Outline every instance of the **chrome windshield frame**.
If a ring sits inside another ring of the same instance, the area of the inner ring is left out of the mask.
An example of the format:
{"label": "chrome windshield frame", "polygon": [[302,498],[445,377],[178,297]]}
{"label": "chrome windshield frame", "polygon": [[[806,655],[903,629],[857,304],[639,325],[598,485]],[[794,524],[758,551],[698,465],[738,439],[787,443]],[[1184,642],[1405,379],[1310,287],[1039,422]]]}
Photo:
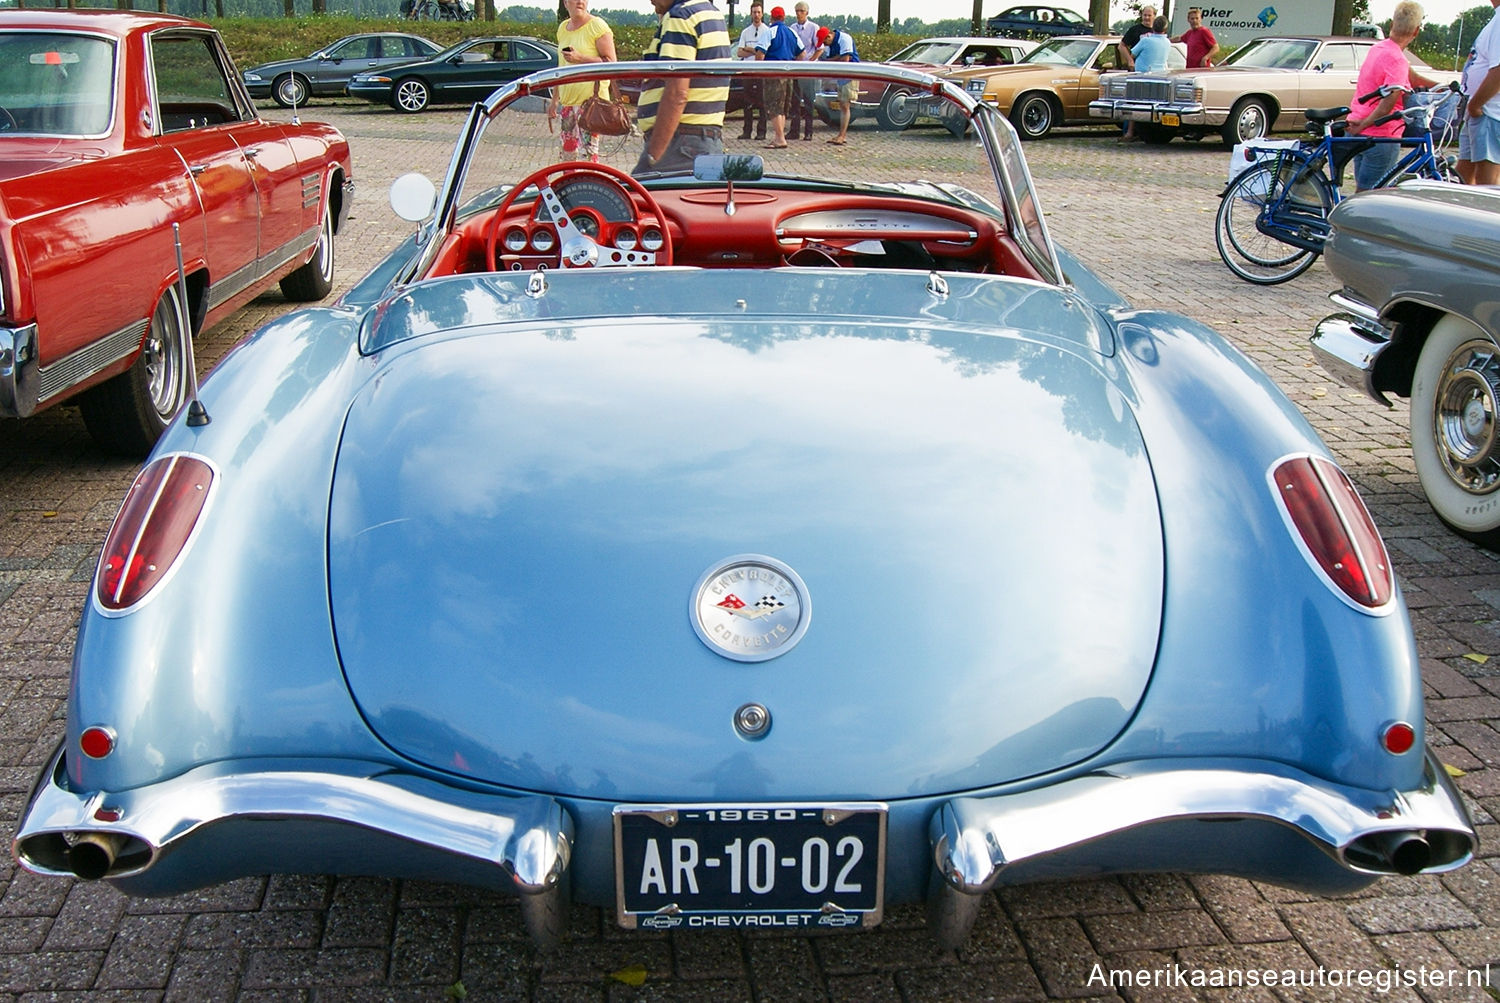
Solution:
{"label": "chrome windshield frame", "polygon": [[[428,270],[443,239],[455,229],[469,162],[487,124],[504,109],[522,98],[540,96],[559,84],[649,76],[656,79],[725,77],[824,79],[833,71],[828,63],[731,61],[627,61],[547,69],[503,85],[471,108],[436,199],[432,225],[424,226],[419,252],[399,281],[405,283]],[[869,63],[840,63],[838,75],[905,85],[955,104],[971,120],[1002,197],[1006,224],[1031,263],[1053,284],[1066,284],[1059,258],[1049,233],[1018,135],[1008,120],[952,83],[928,74],[903,67]]]}

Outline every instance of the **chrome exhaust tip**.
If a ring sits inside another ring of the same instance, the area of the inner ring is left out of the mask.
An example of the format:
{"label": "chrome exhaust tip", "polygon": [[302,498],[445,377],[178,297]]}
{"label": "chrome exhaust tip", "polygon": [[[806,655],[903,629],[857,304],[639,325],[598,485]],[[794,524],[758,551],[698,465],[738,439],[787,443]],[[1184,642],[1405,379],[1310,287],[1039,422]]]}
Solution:
{"label": "chrome exhaust tip", "polygon": [[90,881],[100,880],[111,872],[126,838],[115,833],[85,832],[77,834],[70,842],[66,857],[68,869],[78,878]]}
{"label": "chrome exhaust tip", "polygon": [[1467,833],[1441,829],[1397,829],[1380,831],[1360,836],[1344,848],[1342,855],[1346,865],[1368,873],[1407,875],[1451,870],[1469,860],[1475,848],[1473,841]]}

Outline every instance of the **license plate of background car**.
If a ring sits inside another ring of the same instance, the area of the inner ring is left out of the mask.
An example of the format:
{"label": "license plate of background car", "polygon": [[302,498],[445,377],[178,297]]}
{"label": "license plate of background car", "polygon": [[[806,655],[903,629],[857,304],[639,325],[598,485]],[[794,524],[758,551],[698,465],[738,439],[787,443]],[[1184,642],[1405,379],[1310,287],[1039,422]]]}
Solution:
{"label": "license plate of background car", "polygon": [[1162,113],[1160,117],[1160,124],[1167,126],[1175,127],[1180,125],[1180,118],[1178,114],[1174,113]]}
{"label": "license plate of background car", "polygon": [[883,803],[758,805],[621,806],[613,810],[618,923],[624,928],[832,928],[877,925],[882,919],[887,807]]}

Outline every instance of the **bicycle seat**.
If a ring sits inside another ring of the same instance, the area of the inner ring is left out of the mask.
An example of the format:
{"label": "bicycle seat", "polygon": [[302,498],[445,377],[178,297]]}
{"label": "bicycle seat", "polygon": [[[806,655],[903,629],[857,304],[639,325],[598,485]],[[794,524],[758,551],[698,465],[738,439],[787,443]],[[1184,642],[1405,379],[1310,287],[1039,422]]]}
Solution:
{"label": "bicycle seat", "polygon": [[1304,114],[1309,121],[1323,123],[1346,116],[1350,109],[1346,106],[1329,108],[1307,109]]}

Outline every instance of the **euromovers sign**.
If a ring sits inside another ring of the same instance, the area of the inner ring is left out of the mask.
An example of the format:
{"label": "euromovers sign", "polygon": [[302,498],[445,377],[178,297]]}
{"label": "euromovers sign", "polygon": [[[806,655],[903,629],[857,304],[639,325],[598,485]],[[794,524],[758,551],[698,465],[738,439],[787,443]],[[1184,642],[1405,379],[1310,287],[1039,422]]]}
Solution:
{"label": "euromovers sign", "polygon": [[1202,13],[1202,24],[1213,32],[1219,43],[1221,56],[1253,38],[1270,35],[1304,35],[1325,36],[1331,34],[1334,0],[1296,0],[1292,2],[1268,3],[1264,0],[1241,2],[1234,0],[1208,4],[1193,4],[1178,0],[1174,4],[1171,32],[1175,36],[1187,30],[1186,12],[1191,6],[1198,6]]}

